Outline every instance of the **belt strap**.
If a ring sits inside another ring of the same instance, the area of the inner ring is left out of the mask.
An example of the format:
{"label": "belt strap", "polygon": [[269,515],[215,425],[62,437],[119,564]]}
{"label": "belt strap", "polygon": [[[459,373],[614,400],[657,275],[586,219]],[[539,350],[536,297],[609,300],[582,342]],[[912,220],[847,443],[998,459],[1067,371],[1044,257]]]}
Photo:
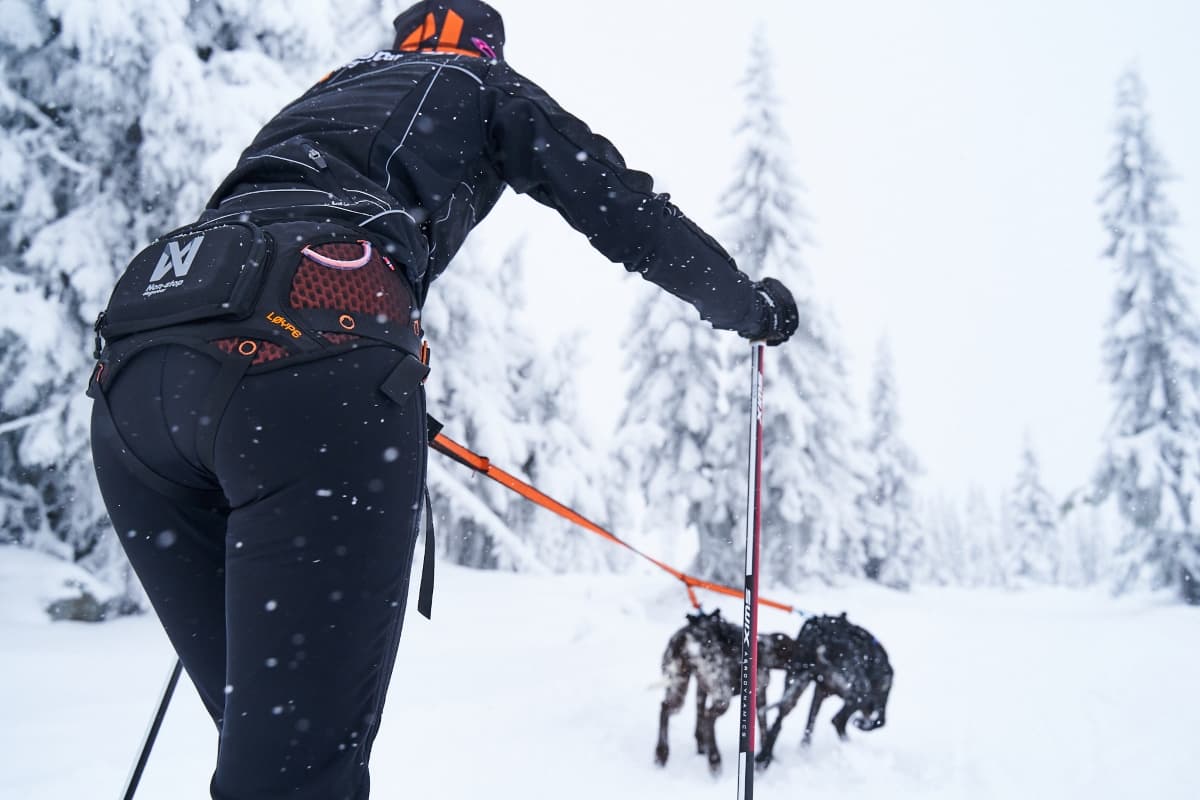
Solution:
{"label": "belt strap", "polygon": [[371,314],[333,309],[293,309],[292,314],[300,320],[303,326],[313,330],[331,333],[350,334],[380,341],[419,357],[422,349],[422,340],[415,330],[411,319],[385,319]]}
{"label": "belt strap", "polygon": [[431,620],[431,616],[436,550],[432,506],[427,485],[424,490],[425,504],[425,542],[422,572],[418,598],[418,610],[420,614]]}

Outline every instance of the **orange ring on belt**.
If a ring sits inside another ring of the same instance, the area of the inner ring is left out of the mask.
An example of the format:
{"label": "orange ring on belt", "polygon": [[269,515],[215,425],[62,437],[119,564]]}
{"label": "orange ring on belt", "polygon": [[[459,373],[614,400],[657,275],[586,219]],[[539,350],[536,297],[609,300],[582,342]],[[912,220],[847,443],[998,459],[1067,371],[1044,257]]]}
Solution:
{"label": "orange ring on belt", "polygon": [[241,355],[249,357],[253,355],[257,352],[258,348],[257,342],[248,339],[242,341],[238,346],[238,351]]}
{"label": "orange ring on belt", "polygon": [[356,321],[350,314],[341,314],[338,319],[339,324],[346,330],[353,330],[356,326]]}

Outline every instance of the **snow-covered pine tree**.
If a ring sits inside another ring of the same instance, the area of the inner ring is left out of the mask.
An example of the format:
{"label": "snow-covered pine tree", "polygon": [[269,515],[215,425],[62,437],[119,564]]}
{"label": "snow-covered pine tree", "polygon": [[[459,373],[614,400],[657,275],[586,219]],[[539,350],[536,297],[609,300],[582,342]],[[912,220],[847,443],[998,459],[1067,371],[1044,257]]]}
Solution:
{"label": "snow-covered pine tree", "polygon": [[1017,585],[1054,584],[1059,581],[1061,564],[1064,554],[1057,507],[1052,497],[1042,484],[1038,461],[1031,441],[1027,438],[1021,454],[1021,462],[1016,483],[1008,498],[1008,533],[1006,545],[1008,549],[1007,577]]}
{"label": "snow-covered pine tree", "polygon": [[1164,186],[1172,175],[1150,134],[1144,86],[1136,71],[1128,71],[1118,81],[1116,136],[1111,165],[1105,175],[1101,200],[1104,224],[1111,237],[1106,253],[1117,273],[1117,285],[1104,348],[1114,403],[1103,459],[1093,484],[1096,497],[1114,495],[1125,524],[1118,589],[1127,590],[1137,586],[1176,591],[1187,603],[1200,604],[1200,385],[1200,325],[1191,303],[1195,292],[1191,272],[1179,258],[1169,238],[1177,216],[1165,197]]}
{"label": "snow-covered pine tree", "polygon": [[917,519],[914,507],[913,482],[919,471],[918,460],[901,436],[892,356],[886,340],[881,340],[878,347],[869,404],[870,422],[865,448],[869,467],[866,490],[860,499],[865,533],[865,576],[892,587],[906,588],[913,583],[927,578],[929,552],[925,534]]}
{"label": "snow-covered pine tree", "polygon": [[[0,514],[11,538],[46,546],[100,571],[123,565],[94,487],[87,438],[90,404],[81,394],[91,367],[91,324],[127,259],[148,239],[198,215],[208,195],[267,116],[334,65],[351,57],[340,41],[370,42],[343,35],[381,13],[373,0],[359,0],[297,13],[281,0],[246,2],[134,0],[14,0],[4,4],[5,21],[0,27],[0,306],[0,437]],[[387,44],[386,19],[380,19],[378,44]]]}
{"label": "snow-covered pine tree", "polygon": [[618,427],[618,457],[624,478],[643,499],[642,537],[659,555],[675,562],[684,556],[690,530],[701,540],[692,571],[713,580],[728,581],[744,575],[744,549],[736,543],[745,503],[744,449],[730,443],[726,427],[741,433],[745,427],[737,413],[723,405],[723,383],[725,368],[721,334],[700,323],[697,314],[682,302],[648,286],[636,309],[630,339],[642,343],[628,352],[626,367],[628,382],[626,403]]}
{"label": "snow-covered pine tree", "polygon": [[[732,252],[742,270],[757,279],[771,275],[783,281],[793,293],[800,309],[801,331],[783,347],[767,349],[764,453],[763,576],[794,587],[806,576],[830,580],[839,575],[861,575],[864,561],[855,500],[861,494],[863,465],[852,441],[853,411],[834,324],[813,297],[812,281],[799,253],[806,239],[807,218],[797,199],[800,187],[790,171],[787,138],[776,115],[779,104],[772,85],[772,66],[765,36],[759,29],[752,43],[748,68],[741,84],[744,91],[743,114],[736,131],[744,147],[735,170],[736,178],[723,197],[722,208]],[[736,398],[748,394],[748,351],[739,346],[727,372],[736,378],[730,389]]]}

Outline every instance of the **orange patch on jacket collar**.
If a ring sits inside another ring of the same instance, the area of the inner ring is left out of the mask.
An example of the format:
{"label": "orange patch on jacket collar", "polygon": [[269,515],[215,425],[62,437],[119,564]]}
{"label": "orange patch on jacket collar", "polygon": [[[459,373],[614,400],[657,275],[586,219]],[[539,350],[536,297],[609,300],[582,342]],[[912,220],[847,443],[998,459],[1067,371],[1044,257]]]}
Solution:
{"label": "orange patch on jacket collar", "polygon": [[[401,44],[399,50],[407,52],[426,52],[449,53],[479,58],[484,57],[478,51],[458,47],[464,24],[463,18],[453,10],[448,10],[439,34],[434,13],[428,13],[423,23],[412,31]],[[436,39],[432,45],[422,45],[429,39]]]}

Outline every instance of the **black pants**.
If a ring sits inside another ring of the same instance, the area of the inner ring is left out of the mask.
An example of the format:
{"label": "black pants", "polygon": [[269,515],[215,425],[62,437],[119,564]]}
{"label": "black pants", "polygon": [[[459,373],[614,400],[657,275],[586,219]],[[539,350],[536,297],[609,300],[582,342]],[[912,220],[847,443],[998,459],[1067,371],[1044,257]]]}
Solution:
{"label": "black pants", "polygon": [[[377,389],[403,355],[379,346],[243,378],[220,419],[205,417],[208,391],[219,369],[214,358],[179,346],[163,346],[140,353],[118,374],[106,394],[113,421],[129,451],[115,441],[99,403],[93,419],[93,450],[100,487],[118,535],[167,633],[219,730],[219,752],[210,791],[217,800],[363,800],[369,792],[368,757],[378,726],[403,621],[426,465],[424,397],[417,388],[402,407]],[[127,466],[133,456],[167,480],[196,489],[223,490],[224,502],[188,503],[156,493]],[[217,424],[212,474],[197,456],[197,431]]]}

